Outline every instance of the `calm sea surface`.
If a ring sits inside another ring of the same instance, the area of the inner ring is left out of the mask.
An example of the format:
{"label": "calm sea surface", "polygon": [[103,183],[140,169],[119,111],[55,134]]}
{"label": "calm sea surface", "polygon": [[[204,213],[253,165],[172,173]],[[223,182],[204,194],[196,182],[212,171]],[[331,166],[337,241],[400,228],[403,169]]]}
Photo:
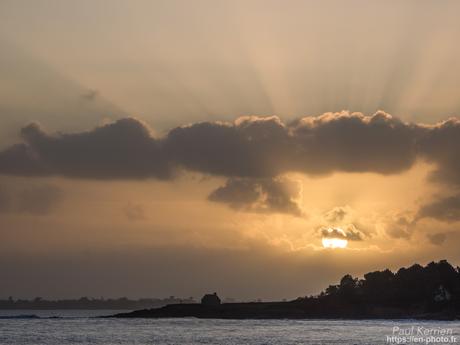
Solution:
{"label": "calm sea surface", "polygon": [[[320,344],[407,344],[416,337],[423,340],[425,344],[460,344],[460,322],[434,322],[398,320],[382,321],[305,320],[300,321],[284,320],[216,320],[187,318],[182,319],[100,319],[93,316],[113,314],[117,311],[83,311],[79,310],[51,311],[0,310],[0,344],[33,345],[95,344],[102,345],[131,344],[135,345],[148,344],[168,345],[173,344],[209,344],[238,345],[247,344],[251,345]],[[421,326],[421,331],[437,333],[433,335],[423,335],[417,334]],[[408,335],[395,334],[395,327]],[[440,336],[439,332],[447,332],[448,337]]]}

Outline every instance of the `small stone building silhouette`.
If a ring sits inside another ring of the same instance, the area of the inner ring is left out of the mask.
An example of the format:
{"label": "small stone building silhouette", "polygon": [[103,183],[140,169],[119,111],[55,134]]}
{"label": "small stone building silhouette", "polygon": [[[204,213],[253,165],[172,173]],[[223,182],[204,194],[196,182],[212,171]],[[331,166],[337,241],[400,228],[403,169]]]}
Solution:
{"label": "small stone building silhouette", "polygon": [[216,306],[221,304],[221,300],[217,295],[215,292],[212,294],[206,294],[202,297],[201,302],[202,305],[211,306]]}

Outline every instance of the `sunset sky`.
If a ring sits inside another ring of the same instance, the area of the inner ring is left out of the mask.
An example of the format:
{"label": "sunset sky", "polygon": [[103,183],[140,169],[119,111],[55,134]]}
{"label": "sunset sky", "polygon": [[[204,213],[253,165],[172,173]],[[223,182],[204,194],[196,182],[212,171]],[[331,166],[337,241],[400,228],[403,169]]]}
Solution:
{"label": "sunset sky", "polygon": [[[0,296],[58,298],[87,296],[130,297],[200,296],[208,291],[241,300],[293,298],[317,293],[347,273],[359,276],[368,271],[445,259],[460,266],[460,65],[460,1],[231,0],[41,1],[1,0],[0,13]],[[324,248],[324,239],[346,240],[347,248]]]}

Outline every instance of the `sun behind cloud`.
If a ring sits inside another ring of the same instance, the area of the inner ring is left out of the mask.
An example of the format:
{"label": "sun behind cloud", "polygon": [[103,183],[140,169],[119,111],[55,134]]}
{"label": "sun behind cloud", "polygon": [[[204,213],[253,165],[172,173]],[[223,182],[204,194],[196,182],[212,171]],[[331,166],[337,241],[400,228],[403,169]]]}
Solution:
{"label": "sun behind cloud", "polygon": [[329,228],[324,234],[323,232],[322,244],[324,248],[346,248],[348,244],[348,240],[346,239],[346,235],[344,231],[342,229],[338,228]]}

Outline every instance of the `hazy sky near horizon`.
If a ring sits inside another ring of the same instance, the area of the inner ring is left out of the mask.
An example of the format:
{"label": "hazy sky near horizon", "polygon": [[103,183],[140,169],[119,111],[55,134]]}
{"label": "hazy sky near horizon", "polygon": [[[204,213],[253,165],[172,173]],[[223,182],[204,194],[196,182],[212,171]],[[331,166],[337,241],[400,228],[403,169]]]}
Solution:
{"label": "hazy sky near horizon", "polygon": [[[457,159],[460,148],[460,46],[456,43],[460,34],[459,1],[260,1],[186,0],[150,1],[2,1],[0,8],[0,296],[33,297],[37,295],[50,298],[89,296],[196,296],[210,291],[239,299],[281,299],[318,292],[347,273],[360,275],[368,271],[444,259],[460,264],[460,166]],[[349,243],[346,249],[324,249],[321,243],[325,228],[341,228]]]}

